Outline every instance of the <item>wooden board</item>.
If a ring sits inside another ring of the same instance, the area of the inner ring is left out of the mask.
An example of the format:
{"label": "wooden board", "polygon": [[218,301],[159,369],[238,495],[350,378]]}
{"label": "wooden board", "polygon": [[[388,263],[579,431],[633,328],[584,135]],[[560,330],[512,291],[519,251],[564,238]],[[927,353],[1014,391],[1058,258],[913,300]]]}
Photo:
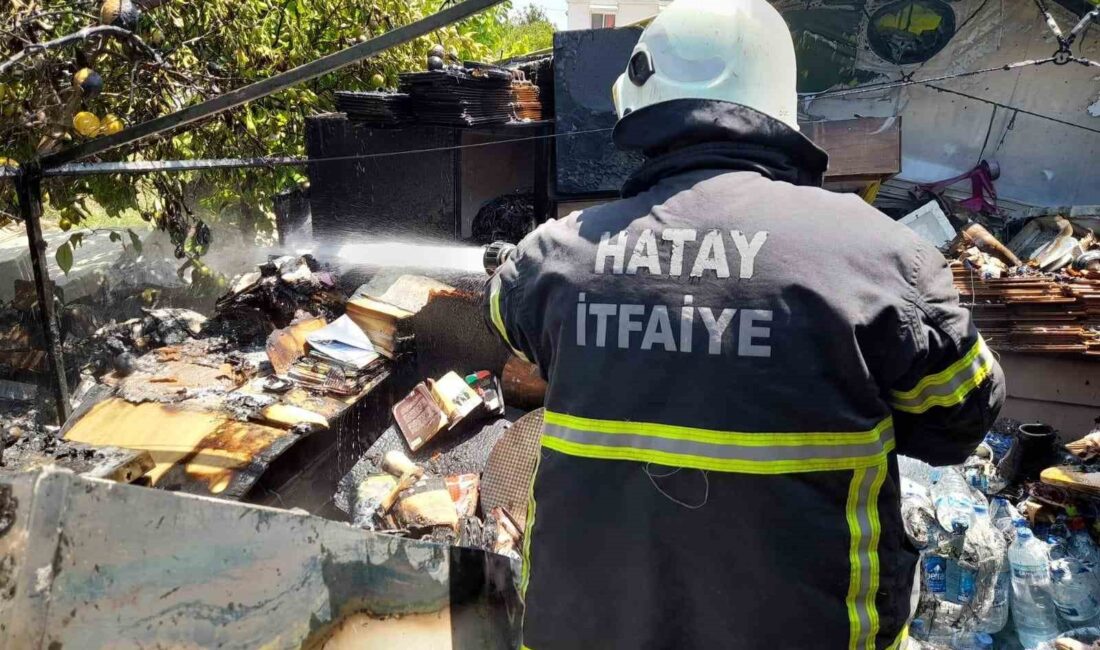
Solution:
{"label": "wooden board", "polygon": [[483,552],[373,534],[339,522],[276,509],[89,479],[57,470],[0,478],[0,624],[4,648],[118,649],[123,648],[261,648],[266,650],[368,648],[506,649],[519,647],[519,604],[508,559]]}
{"label": "wooden board", "polygon": [[[262,467],[296,441],[298,436],[279,429],[249,422],[240,422],[218,413],[192,410],[182,406],[149,402],[134,404],[117,397],[102,401],[71,427],[65,436],[67,440],[102,446],[114,446],[148,451],[156,464],[148,475],[154,487],[168,487],[185,491],[239,498],[258,477]],[[177,465],[179,470],[168,474]],[[261,467],[249,467],[255,463]]]}
{"label": "wooden board", "polygon": [[826,181],[836,181],[848,178],[873,178],[883,180],[893,176],[901,171],[901,117],[886,117],[812,122],[800,124],[801,131],[829,154],[829,166],[825,175]]}
{"label": "wooden board", "polygon": [[326,321],[322,318],[311,318],[292,324],[285,328],[276,330],[269,335],[266,344],[266,350],[276,374],[283,375],[287,372],[292,364],[305,353],[306,338],[309,334],[325,327]]}
{"label": "wooden board", "polygon": [[1100,472],[1081,472],[1069,467],[1051,467],[1042,471],[1040,478],[1042,483],[1059,487],[1093,497],[1100,497]]}

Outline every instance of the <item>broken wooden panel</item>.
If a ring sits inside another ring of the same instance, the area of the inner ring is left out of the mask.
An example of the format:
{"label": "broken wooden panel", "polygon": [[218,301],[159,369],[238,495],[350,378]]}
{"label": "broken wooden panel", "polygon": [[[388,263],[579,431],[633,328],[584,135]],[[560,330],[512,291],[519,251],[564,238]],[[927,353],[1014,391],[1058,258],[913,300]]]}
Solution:
{"label": "broken wooden panel", "polygon": [[828,187],[837,191],[858,189],[869,182],[885,180],[901,172],[901,119],[897,117],[886,117],[812,122],[800,124],[802,132],[829,155],[829,165],[825,175],[825,180]]}
{"label": "broken wooden panel", "polygon": [[234,420],[227,415],[214,412],[194,410],[178,405],[149,402],[134,404],[117,397],[104,400],[95,406],[66,433],[65,440],[104,446],[115,446],[148,451],[156,464],[148,475],[153,486],[205,494],[223,494],[231,499],[243,496],[271,461],[297,441],[298,436],[283,430],[254,423]]}
{"label": "broken wooden panel", "polygon": [[86,477],[103,479],[125,483],[131,483],[143,477],[155,467],[151,454],[145,450],[133,450],[116,447],[105,447],[98,450],[103,457],[93,468],[83,473]]}
{"label": "broken wooden panel", "polygon": [[310,318],[292,324],[286,328],[276,330],[269,335],[266,344],[266,352],[277,375],[285,375],[293,363],[305,354],[306,339],[309,334],[323,328],[327,322],[322,318]]}
{"label": "broken wooden panel", "polygon": [[[55,469],[0,479],[0,622],[6,648],[220,647],[233,648],[342,648],[349,647],[516,648],[520,609],[507,559],[475,551],[368,533],[344,524],[291,512],[88,479]],[[412,645],[389,645],[400,639]]]}

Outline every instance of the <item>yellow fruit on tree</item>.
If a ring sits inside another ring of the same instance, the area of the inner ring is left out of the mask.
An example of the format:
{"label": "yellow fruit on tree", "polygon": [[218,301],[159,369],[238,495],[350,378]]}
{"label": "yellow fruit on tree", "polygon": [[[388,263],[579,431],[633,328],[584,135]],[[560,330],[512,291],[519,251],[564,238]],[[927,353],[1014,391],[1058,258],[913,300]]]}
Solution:
{"label": "yellow fruit on tree", "polygon": [[73,121],[73,125],[76,131],[81,135],[87,137],[95,137],[99,132],[101,125],[99,118],[91,112],[85,111],[81,111],[74,116]]}
{"label": "yellow fruit on tree", "polygon": [[379,73],[372,74],[370,81],[371,87],[376,90],[382,88],[385,84],[385,79],[383,75]]}
{"label": "yellow fruit on tree", "polygon": [[17,168],[19,167],[19,163],[15,160],[11,158],[5,157],[0,157],[0,168],[4,167]]}
{"label": "yellow fruit on tree", "polygon": [[59,222],[59,226],[61,230],[66,231],[70,230],[72,225],[71,221],[67,218],[61,218]]}
{"label": "yellow fruit on tree", "polygon": [[104,118],[101,124],[102,132],[108,135],[112,135],[121,131],[125,128],[125,124],[121,118],[113,114],[107,114]]}

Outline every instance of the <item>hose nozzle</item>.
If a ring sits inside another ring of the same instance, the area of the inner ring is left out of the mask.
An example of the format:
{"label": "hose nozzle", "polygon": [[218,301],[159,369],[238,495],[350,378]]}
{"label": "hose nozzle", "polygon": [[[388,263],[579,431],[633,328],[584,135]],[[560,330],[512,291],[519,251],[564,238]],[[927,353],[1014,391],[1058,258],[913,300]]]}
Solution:
{"label": "hose nozzle", "polygon": [[516,248],[515,245],[505,241],[498,241],[490,244],[485,247],[483,255],[483,264],[487,274],[493,275],[498,268],[508,260]]}

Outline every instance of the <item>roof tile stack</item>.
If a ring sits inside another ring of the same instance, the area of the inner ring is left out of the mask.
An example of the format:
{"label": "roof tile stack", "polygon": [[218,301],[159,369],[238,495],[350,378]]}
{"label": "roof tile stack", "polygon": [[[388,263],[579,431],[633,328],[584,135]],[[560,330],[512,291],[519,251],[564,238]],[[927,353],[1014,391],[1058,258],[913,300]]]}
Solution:
{"label": "roof tile stack", "polygon": [[977,326],[991,347],[1004,351],[1074,353],[1100,357],[1100,276],[1095,273],[1024,275],[985,279],[959,262],[953,264],[954,283],[963,305],[971,308]]}

